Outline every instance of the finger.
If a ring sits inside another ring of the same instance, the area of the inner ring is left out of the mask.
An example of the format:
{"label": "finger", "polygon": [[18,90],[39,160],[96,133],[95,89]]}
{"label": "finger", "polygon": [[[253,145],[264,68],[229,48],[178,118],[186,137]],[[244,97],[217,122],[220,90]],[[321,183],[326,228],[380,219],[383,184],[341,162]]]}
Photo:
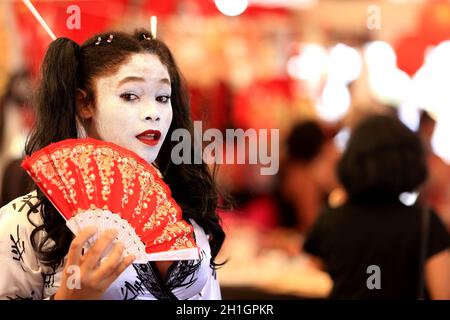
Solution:
{"label": "finger", "polygon": [[105,250],[109,247],[117,235],[117,230],[110,230],[105,232],[85,254],[84,260],[83,267],[90,271],[92,269],[96,266]]}
{"label": "finger", "polygon": [[94,279],[98,279],[100,281],[105,278],[109,277],[112,273],[116,271],[122,260],[122,255],[124,250],[124,246],[121,242],[117,242],[114,247],[110,254],[104,259],[93,275]]}
{"label": "finger", "polygon": [[106,278],[101,282],[101,286],[106,290],[123,272],[124,271],[133,263],[136,258],[134,255],[130,255],[126,257],[125,257],[113,273]]}
{"label": "finger", "polygon": [[95,226],[91,226],[82,230],[72,241],[69,250],[68,254],[67,265],[79,265],[80,263],[80,259],[83,248],[86,242],[97,232],[97,228]]}

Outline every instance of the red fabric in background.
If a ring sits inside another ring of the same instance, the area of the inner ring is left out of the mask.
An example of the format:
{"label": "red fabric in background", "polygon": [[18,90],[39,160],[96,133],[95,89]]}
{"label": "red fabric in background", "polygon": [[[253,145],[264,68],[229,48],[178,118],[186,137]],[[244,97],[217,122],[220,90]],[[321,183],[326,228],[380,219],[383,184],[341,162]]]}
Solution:
{"label": "red fabric in background", "polygon": [[446,40],[450,40],[450,2],[447,0],[429,0],[423,7],[418,19],[418,23],[416,29],[412,34],[401,37],[397,42],[395,46],[397,57],[397,64],[400,69],[412,76],[420,69],[424,61],[425,52],[428,47],[435,46],[441,42]]}
{"label": "red fabric in background", "polygon": [[[107,30],[125,15],[133,1],[129,0],[60,0],[56,1],[42,0],[31,0],[33,4],[57,37],[67,37],[81,44],[87,39],[97,33]],[[24,46],[23,53],[27,60],[27,64],[34,75],[38,73],[39,68],[46,50],[51,41],[49,36],[30,12],[22,1],[13,2],[13,9],[16,16]],[[202,16],[221,15],[213,0],[142,0],[140,4],[141,8],[139,11],[149,16],[154,15],[161,17],[185,13],[189,11],[193,11]],[[267,13],[284,15],[289,13],[287,9],[279,8],[266,8],[249,6],[242,16],[255,16]],[[67,19],[72,15],[67,13],[67,8],[72,5],[80,6],[81,28],[70,30],[67,26]]]}
{"label": "red fabric in background", "polygon": [[419,18],[419,22],[418,31],[427,42],[433,45],[438,45],[441,41],[450,39],[450,2],[447,0],[429,0],[427,4],[423,8],[422,12]]}
{"label": "red fabric in background", "polygon": [[278,119],[274,115],[274,110],[282,110],[290,107],[294,98],[293,79],[284,77],[265,80],[256,81],[247,88],[238,93],[235,98],[232,113],[233,124],[237,127],[242,128],[279,128]]}
{"label": "red fabric in background", "polygon": [[[105,30],[116,22],[125,13],[129,0],[86,0],[40,1],[34,0],[32,3],[54,33],[56,37],[67,37],[81,44],[87,39],[97,33]],[[35,18],[26,6],[21,2],[15,2],[13,7],[23,42],[23,52],[30,70],[36,75],[38,71],[47,47],[52,41],[50,37]],[[80,9],[80,29],[69,29],[67,25],[67,21],[73,12],[67,13],[67,9],[72,5],[77,5]]]}
{"label": "red fabric in background", "polygon": [[231,124],[231,115],[233,96],[232,90],[227,83],[220,81],[213,86],[207,89],[193,86],[189,86],[191,112],[191,116],[195,122],[196,120],[203,121],[204,130],[208,128],[214,128],[225,131]]}
{"label": "red fabric in background", "polygon": [[402,70],[412,77],[420,68],[424,64],[425,52],[428,46],[430,45],[427,40],[422,37],[414,35],[409,35],[400,39],[397,44],[395,48],[396,53],[397,57],[397,64],[398,68]]}
{"label": "red fabric in background", "polygon": [[[223,14],[216,7],[214,0],[146,0],[142,8],[146,12],[152,15],[164,16],[181,13],[193,13],[202,16],[210,16],[219,15]],[[271,14],[284,15],[289,14],[289,10],[282,7],[264,7],[250,4],[241,16],[256,16],[269,13]]]}

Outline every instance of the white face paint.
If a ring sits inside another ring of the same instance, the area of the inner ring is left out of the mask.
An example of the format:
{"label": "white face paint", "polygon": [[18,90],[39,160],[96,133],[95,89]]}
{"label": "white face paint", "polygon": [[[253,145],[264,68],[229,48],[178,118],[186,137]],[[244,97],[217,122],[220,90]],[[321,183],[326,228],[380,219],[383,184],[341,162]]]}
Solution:
{"label": "white face paint", "polygon": [[170,97],[171,93],[170,77],[166,67],[160,61],[156,55],[148,54],[133,54],[127,63],[123,64],[114,75],[99,78],[96,82],[97,103],[89,136],[119,145],[136,153],[150,164],[155,160],[169,129],[173,115]]}

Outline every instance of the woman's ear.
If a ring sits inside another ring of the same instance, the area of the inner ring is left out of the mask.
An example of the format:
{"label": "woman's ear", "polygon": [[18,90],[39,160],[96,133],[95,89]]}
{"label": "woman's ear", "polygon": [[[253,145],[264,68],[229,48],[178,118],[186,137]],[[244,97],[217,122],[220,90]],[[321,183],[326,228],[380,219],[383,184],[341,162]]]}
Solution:
{"label": "woman's ear", "polygon": [[77,115],[81,120],[87,120],[93,117],[94,115],[94,107],[90,101],[89,102],[87,98],[87,94],[85,91],[81,89],[77,89],[76,97],[76,101]]}

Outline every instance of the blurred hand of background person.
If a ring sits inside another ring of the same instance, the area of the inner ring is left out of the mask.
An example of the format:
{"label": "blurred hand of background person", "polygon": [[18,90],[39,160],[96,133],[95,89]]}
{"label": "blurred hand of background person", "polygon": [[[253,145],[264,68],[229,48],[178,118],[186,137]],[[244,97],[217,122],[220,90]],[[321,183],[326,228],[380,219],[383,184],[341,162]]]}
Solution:
{"label": "blurred hand of background person", "polygon": [[434,153],[432,146],[432,139],[435,132],[436,122],[425,110],[421,116],[421,118],[418,132],[423,142],[426,151],[427,159],[427,163],[429,171],[429,177],[422,189],[422,199],[432,207],[436,209],[437,212],[447,227],[450,233],[450,165],[444,162],[444,160]]}

